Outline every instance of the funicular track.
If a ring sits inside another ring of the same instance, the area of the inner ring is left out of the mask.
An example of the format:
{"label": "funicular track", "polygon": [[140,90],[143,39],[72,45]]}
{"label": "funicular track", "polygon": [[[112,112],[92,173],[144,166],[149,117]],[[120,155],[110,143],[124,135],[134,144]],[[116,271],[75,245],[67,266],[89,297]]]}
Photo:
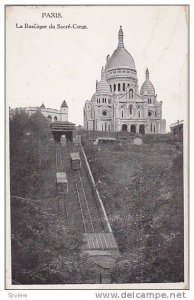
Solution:
{"label": "funicular track", "polygon": [[[69,141],[64,147],[58,142],[56,142],[56,171],[61,172],[66,171],[68,175],[68,185],[70,185],[70,194],[66,195],[68,196],[66,204],[69,213],[67,217],[70,220],[66,223],[70,226],[73,226],[73,228],[77,228],[78,231],[84,234],[83,237],[84,244],[83,247],[83,251],[89,251],[90,255],[96,255],[101,252],[94,252],[97,251],[108,251],[108,255],[112,255],[117,258],[119,254],[117,245],[114,236],[110,230],[104,225],[102,217],[99,213],[99,207],[96,206],[96,200],[94,196],[91,191],[90,181],[88,179],[87,170],[83,156],[83,154],[81,151],[80,145],[76,145]],[[81,162],[81,168],[74,170],[70,163],[70,153],[74,153],[79,151]]]}
{"label": "funicular track", "polygon": [[82,179],[81,174],[79,170],[75,170],[77,171],[74,171],[74,180],[77,194],[77,198],[79,203],[80,208],[83,222],[84,230],[85,233],[94,232],[95,232],[94,227],[94,226],[89,208],[85,192]]}
{"label": "funicular track", "polygon": [[[86,269],[90,269],[95,263],[98,267],[95,272],[92,268],[93,277],[89,279],[91,283],[98,283],[109,282],[111,281],[109,273],[116,260],[119,256],[118,248],[114,237],[111,230],[109,229],[102,216],[102,211],[100,214],[99,206],[96,202],[96,195],[91,185],[91,179],[89,176],[87,162],[82,149],[80,145],[74,144],[70,141],[66,141],[66,145],[57,141],[55,143],[55,148],[56,172],[64,172],[67,174],[68,186],[68,194],[65,196],[59,196],[58,205],[58,214],[63,216],[66,221],[67,226],[83,234],[83,244],[81,250],[83,253],[87,252],[87,260]],[[74,170],[71,164],[70,153],[74,153],[79,151],[81,164],[81,169]],[[64,206],[59,205],[61,199]]]}
{"label": "funicular track", "polygon": [[56,172],[62,172],[63,170],[63,166],[62,153],[61,144],[59,142],[55,142],[56,152],[55,150],[56,162]]}
{"label": "funicular track", "polygon": [[[67,207],[67,199],[66,195],[59,195],[57,191],[58,210],[58,216],[59,214],[63,215],[63,216],[65,220],[67,225],[68,225],[69,215]],[[55,141],[55,158],[56,168],[56,172],[64,172],[64,165],[62,157],[62,147],[60,142]]]}
{"label": "funicular track", "polygon": [[[84,228],[82,229],[84,233],[91,233],[95,232],[95,227],[94,223],[92,219],[91,209],[89,207],[87,198],[83,182],[82,175],[80,171],[81,170],[72,170],[72,179],[74,180],[74,184],[76,193],[76,197],[78,202],[80,214],[80,221],[82,220],[81,224],[79,225]],[[56,165],[56,172],[62,172],[66,169],[63,162],[67,161],[67,157],[69,160],[69,153],[74,152],[78,151],[78,148],[74,146],[72,142],[67,142],[67,145],[65,153],[63,153],[61,143],[59,142],[55,142],[56,151],[55,155]],[[62,157],[63,155],[68,156],[66,157]]]}
{"label": "funicular track", "polygon": [[[95,229],[94,222],[93,222],[90,210],[88,203],[84,186],[82,178],[82,175],[80,170],[74,170],[73,173],[74,181],[76,190],[77,198],[79,205],[81,213],[82,220],[83,222],[84,232],[95,232]],[[67,142],[67,148],[69,153],[78,151],[78,147],[77,147],[71,142]]]}

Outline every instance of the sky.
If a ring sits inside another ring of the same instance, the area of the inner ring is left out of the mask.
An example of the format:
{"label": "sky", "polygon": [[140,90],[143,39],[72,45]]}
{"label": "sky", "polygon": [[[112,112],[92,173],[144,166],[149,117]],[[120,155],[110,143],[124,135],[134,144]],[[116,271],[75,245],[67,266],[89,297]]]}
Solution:
{"label": "sky", "polygon": [[[12,107],[39,106],[43,103],[48,107],[59,109],[62,102],[65,98],[69,108],[69,121],[83,125],[83,107],[86,100],[90,100],[95,91],[96,80],[100,80],[101,69],[105,64],[107,54],[112,55],[118,44],[118,31],[122,24],[124,35],[124,45],[134,59],[137,72],[139,89],[145,80],[145,71],[148,66],[151,81],[154,85],[158,101],[163,101],[163,117],[167,122],[167,131],[170,124],[180,120],[187,121],[188,95],[188,41],[187,12],[185,7],[181,6],[58,6],[30,6],[18,7],[7,7],[6,18],[6,105]],[[75,24],[88,27],[86,29],[57,29],[57,24],[63,26]],[[24,28],[25,22],[29,25],[46,25],[47,29],[36,29]],[[55,25],[55,29],[48,29],[50,24]],[[62,18],[56,18],[56,13],[61,14]],[[47,18],[42,18],[42,13],[47,14]],[[50,18],[52,12],[55,17]]]}

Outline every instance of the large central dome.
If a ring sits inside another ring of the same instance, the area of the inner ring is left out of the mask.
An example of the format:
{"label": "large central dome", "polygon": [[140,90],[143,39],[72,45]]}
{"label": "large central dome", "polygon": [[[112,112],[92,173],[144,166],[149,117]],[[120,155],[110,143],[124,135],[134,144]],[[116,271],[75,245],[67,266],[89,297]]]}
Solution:
{"label": "large central dome", "polygon": [[117,48],[114,52],[113,54],[107,63],[106,68],[106,70],[111,69],[113,69],[121,67],[130,68],[128,69],[136,70],[134,60],[128,51],[124,48]]}
{"label": "large central dome", "polygon": [[124,48],[123,37],[123,31],[121,25],[120,28],[118,36],[118,46],[116,50],[114,52],[111,57],[107,62],[106,66],[106,70],[119,68],[120,67],[124,68],[128,68],[136,71],[134,60],[130,53]]}

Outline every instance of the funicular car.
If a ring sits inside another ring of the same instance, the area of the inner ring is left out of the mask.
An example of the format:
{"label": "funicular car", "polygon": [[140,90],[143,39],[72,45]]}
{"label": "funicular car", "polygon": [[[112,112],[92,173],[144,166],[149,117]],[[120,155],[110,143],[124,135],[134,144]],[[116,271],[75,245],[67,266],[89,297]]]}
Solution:
{"label": "funicular car", "polygon": [[75,153],[70,153],[71,163],[71,167],[74,169],[72,170],[77,170],[81,168],[81,165],[80,156],[78,152],[73,152]]}
{"label": "funicular car", "polygon": [[57,194],[60,195],[66,195],[68,192],[68,183],[67,179],[66,172],[57,172],[56,175],[56,184]]}

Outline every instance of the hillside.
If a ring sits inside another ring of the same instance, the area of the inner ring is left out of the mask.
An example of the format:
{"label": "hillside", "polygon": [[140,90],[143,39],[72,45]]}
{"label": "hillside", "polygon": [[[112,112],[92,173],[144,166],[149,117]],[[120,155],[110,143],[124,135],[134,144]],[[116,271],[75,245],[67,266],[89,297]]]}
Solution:
{"label": "hillside", "polygon": [[135,136],[128,136],[128,139],[112,144],[101,144],[94,146],[92,142],[93,137],[91,133],[85,133],[82,135],[84,148],[107,213],[122,256],[113,273],[113,281],[118,283],[137,282],[178,282],[183,281],[183,261],[184,255],[183,244],[183,156],[182,137],[178,137],[171,135],[143,136],[144,141],[143,145],[131,145],[130,142]]}
{"label": "hillside", "polygon": [[12,284],[53,284],[82,283],[84,274],[82,264],[84,261],[81,256],[80,250],[83,243],[81,234],[73,228],[68,226],[65,218],[64,207],[60,203],[60,210],[58,213],[58,202],[56,197],[55,174],[56,170],[55,159],[55,144],[52,138],[48,120],[42,114],[38,112],[29,117],[23,110],[16,113],[10,121],[10,165],[11,191],[11,230],[12,264]]}
{"label": "hillside", "polygon": [[[88,160],[120,250],[121,257],[112,273],[112,282],[121,283],[150,282],[174,282],[183,281],[183,171],[183,154],[182,137],[170,135],[143,135],[143,145],[139,146],[130,144],[135,135],[110,134],[120,139],[116,143],[108,144],[104,143],[94,146],[92,140],[103,133],[95,132],[82,132],[82,141]],[[69,221],[65,216],[64,203],[60,203],[59,211],[56,195],[55,176],[56,169],[55,152],[55,144],[52,138],[48,120],[38,112],[30,117],[23,111],[16,113],[10,121],[10,137],[11,221],[12,263],[12,274],[13,284],[53,284],[84,283],[88,275],[85,266],[85,258],[80,254],[83,242],[81,219],[73,182],[72,172],[66,149],[63,147],[62,154],[69,180],[68,207]],[[88,199],[92,200],[92,192],[82,163],[82,175]],[[95,203],[91,201],[90,205],[93,220],[101,231],[100,224]]]}

